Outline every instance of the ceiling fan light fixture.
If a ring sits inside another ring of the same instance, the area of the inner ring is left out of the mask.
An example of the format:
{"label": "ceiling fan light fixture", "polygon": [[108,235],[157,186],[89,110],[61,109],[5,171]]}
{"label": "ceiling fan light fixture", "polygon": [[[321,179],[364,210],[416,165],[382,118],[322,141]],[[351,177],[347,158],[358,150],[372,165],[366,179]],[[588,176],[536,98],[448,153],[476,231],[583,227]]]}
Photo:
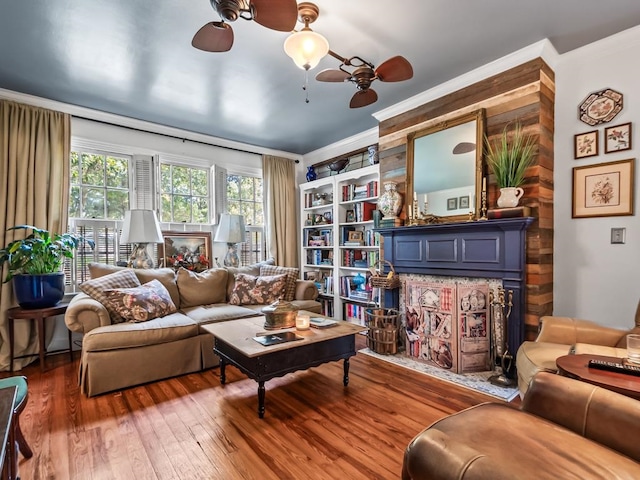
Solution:
{"label": "ceiling fan light fixture", "polygon": [[317,66],[321,59],[328,54],[329,48],[329,44],[325,37],[313,31],[309,28],[305,27],[301,31],[293,33],[285,40],[284,47],[285,53],[292,58],[295,64],[300,68],[306,70],[312,69]]}

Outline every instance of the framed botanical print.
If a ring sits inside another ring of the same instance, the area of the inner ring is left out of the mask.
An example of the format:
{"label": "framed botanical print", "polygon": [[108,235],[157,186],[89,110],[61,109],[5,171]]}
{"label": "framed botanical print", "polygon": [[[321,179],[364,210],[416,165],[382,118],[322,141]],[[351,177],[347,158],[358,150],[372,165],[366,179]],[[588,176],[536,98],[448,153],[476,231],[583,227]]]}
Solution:
{"label": "framed botanical print", "polygon": [[574,158],[577,159],[589,157],[598,155],[598,130],[592,131],[574,135]]}
{"label": "framed botanical print", "polygon": [[635,159],[617,161],[573,168],[572,211],[572,218],[633,215],[634,203],[634,165]]}
{"label": "framed botanical print", "polygon": [[632,137],[631,139],[632,129],[631,122],[627,123],[605,128],[605,153],[610,153],[619,151],[630,150],[632,147]]}

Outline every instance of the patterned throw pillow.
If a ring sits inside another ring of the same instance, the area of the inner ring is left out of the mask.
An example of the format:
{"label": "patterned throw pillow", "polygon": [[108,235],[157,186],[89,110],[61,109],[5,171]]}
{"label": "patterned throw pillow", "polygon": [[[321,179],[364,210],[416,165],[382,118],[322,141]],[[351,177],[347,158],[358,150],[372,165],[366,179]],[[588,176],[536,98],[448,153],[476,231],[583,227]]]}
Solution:
{"label": "patterned throw pillow", "polygon": [[122,317],[126,320],[136,322],[144,322],[155,318],[162,317],[177,311],[176,307],[172,300],[168,290],[164,287],[160,281],[155,279],[138,287],[128,288],[118,288],[105,291],[110,306]]}
{"label": "patterned throw pillow", "polygon": [[258,277],[246,274],[236,274],[234,288],[230,298],[229,303],[235,305],[248,305],[269,304],[275,302],[284,295],[286,286],[286,275],[262,276]]}
{"label": "patterned throw pillow", "polygon": [[270,265],[263,265],[260,269],[260,276],[269,276],[285,274],[287,277],[284,297],[283,300],[288,301],[293,301],[295,297],[296,283],[299,271],[298,268],[276,266]]}
{"label": "patterned throw pillow", "polygon": [[83,292],[102,304],[108,311],[113,324],[121,323],[125,320],[110,306],[105,290],[117,288],[130,288],[140,286],[140,282],[134,272],[130,269],[125,269],[113,273],[89,280],[81,284],[80,288]]}

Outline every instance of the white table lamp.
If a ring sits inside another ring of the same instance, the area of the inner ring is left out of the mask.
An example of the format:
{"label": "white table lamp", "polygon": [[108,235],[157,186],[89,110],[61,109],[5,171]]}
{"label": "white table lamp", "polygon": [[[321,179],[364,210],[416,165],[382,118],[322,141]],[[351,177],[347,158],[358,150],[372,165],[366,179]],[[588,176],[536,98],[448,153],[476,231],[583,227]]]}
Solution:
{"label": "white table lamp", "polygon": [[163,238],[155,211],[138,209],[126,211],[120,241],[121,244],[131,243],[136,244],[131,255],[128,262],[128,266],[134,268],[154,268],[153,258],[147,253],[147,243],[163,243]]}
{"label": "white table lamp", "polygon": [[240,263],[237,251],[237,243],[241,243],[246,240],[244,218],[242,215],[228,214],[221,214],[217,230],[215,235],[214,242],[223,242],[227,243],[228,249],[224,259],[224,266],[238,267]]}

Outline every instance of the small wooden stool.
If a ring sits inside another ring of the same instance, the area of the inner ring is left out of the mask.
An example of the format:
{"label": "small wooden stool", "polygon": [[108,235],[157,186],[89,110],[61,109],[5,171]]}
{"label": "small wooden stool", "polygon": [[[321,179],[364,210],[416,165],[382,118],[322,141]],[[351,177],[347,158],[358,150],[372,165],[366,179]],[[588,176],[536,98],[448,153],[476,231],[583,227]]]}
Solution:
{"label": "small wooden stool", "polygon": [[[7,316],[9,331],[10,355],[10,372],[13,372],[13,368],[14,358],[23,358],[33,356],[36,354],[30,354],[14,357],[14,320],[19,319],[27,319],[37,322],[37,330],[39,341],[39,358],[41,371],[44,372],[45,362],[45,357],[47,353],[56,353],[65,350],[59,350],[47,352],[45,346],[45,328],[44,319],[65,314],[69,303],[61,303],[55,306],[39,309],[25,309],[21,307],[16,307],[10,308],[7,312]],[[72,342],[72,333],[69,329],[68,334],[70,359],[73,361]]]}

